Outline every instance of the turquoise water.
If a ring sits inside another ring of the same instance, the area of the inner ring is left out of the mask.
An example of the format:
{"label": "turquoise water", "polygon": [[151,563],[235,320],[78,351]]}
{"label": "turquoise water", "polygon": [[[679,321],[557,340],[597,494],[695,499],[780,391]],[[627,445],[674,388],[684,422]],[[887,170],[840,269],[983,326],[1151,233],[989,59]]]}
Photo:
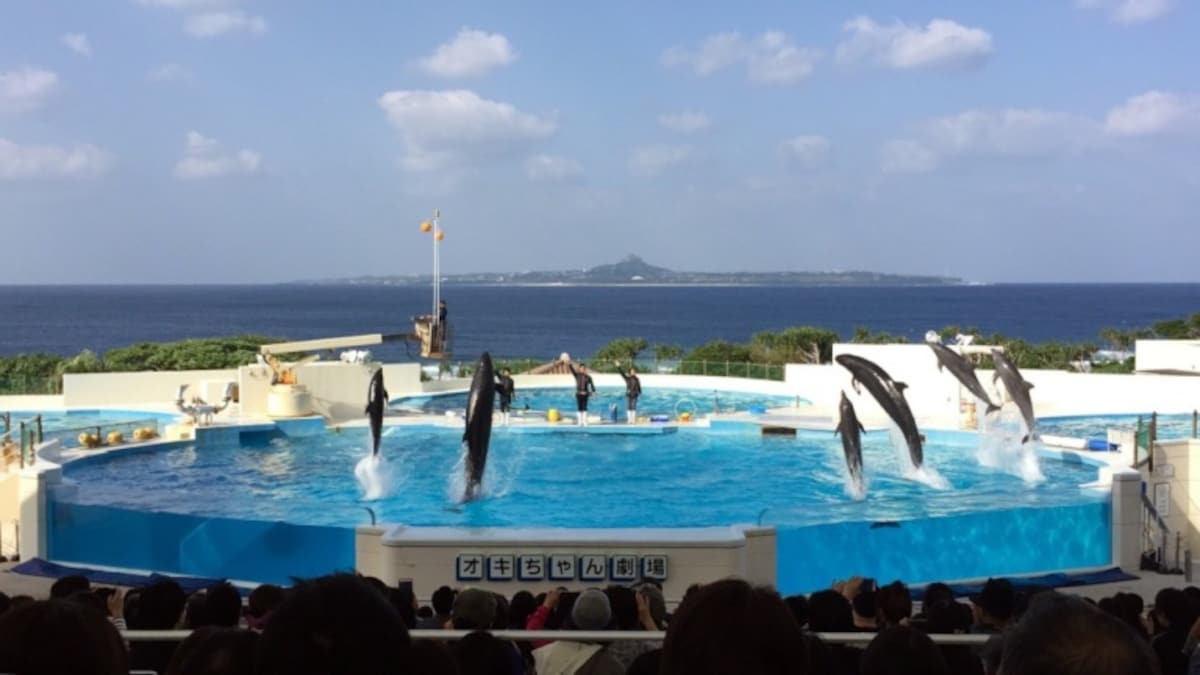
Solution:
{"label": "turquoise water", "polygon": [[[1139,415],[1133,414],[1124,415],[1080,416],[1045,418],[1038,418],[1038,431],[1043,434],[1079,438],[1105,438],[1108,428],[1136,428]],[[1162,439],[1175,439],[1192,437],[1192,414],[1159,414],[1157,420],[1157,438]],[[1150,418],[1150,412],[1140,415],[1144,425],[1148,425]]]}
{"label": "turquoise water", "polygon": [[[666,414],[674,417],[677,412],[691,411],[695,414],[707,414],[718,410],[722,412],[748,411],[753,407],[772,407],[795,406],[797,401],[796,397],[700,389],[644,387],[638,403],[639,415]],[[527,408],[532,411],[544,412],[553,407],[570,413],[576,410],[573,387],[517,389],[513,405],[514,410],[519,411]],[[466,407],[467,393],[436,395],[403,397],[391,401],[392,408],[405,411],[441,414],[447,411],[462,411]],[[596,395],[589,402],[589,412],[603,416],[609,414],[611,405],[616,404],[623,421],[626,407],[625,391],[623,387],[597,387]]]}
{"label": "turquoise water", "polygon": [[[353,566],[352,525],[369,522],[368,505],[382,521],[414,525],[596,527],[680,527],[762,522],[779,529],[779,585],[786,593],[826,586],[833,570],[913,581],[1100,565],[1110,562],[1107,494],[1077,487],[1096,478],[1096,467],[1043,460],[1047,481],[1029,486],[1014,476],[979,466],[970,442],[932,442],[925,458],[953,487],[942,491],[902,478],[899,458],[884,433],[865,436],[864,463],[870,489],[862,502],[846,497],[841,443],[828,433],[802,433],[796,438],[764,437],[756,431],[681,429],[675,432],[629,435],[577,430],[495,429],[485,481],[486,498],[459,507],[460,431],[426,426],[386,428],[382,451],[396,480],[391,498],[364,503],[353,472],[369,441],[364,428],[299,437],[243,433],[242,444],[188,445],[89,458],[67,465],[64,476],[73,484],[52,498],[50,547],[52,558],[268,581]],[[881,520],[900,527],[870,527]]]}

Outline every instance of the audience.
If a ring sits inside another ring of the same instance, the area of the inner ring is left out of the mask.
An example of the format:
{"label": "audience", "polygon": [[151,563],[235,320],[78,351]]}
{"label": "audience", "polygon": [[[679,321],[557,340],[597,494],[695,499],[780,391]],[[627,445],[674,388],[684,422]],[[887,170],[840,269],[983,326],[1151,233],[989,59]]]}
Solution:
{"label": "audience", "polygon": [[730,675],[741,673],[748,675],[797,675],[811,672],[807,643],[801,628],[780,596],[771,588],[753,586],[742,580],[726,579],[703,586],[685,599],[669,623],[663,647],[660,671],[662,675]]}
{"label": "audience", "polygon": [[[240,591],[229,583],[217,583],[189,596],[173,581],[163,578],[127,593],[92,586],[82,575],[54,581],[50,601],[0,594],[0,673],[102,675],[148,669],[164,675],[313,675],[427,673],[434,675],[693,675],[825,673],[832,675],[1084,675],[1200,675],[1200,588],[1166,589],[1157,594],[1146,618],[1142,598],[1126,592],[1095,601],[1044,590],[1017,591],[1007,579],[989,579],[966,605],[944,584],[929,584],[916,614],[910,589],[899,581],[877,588],[871,580],[853,578],[822,591],[782,599],[774,590],[731,578],[690,588],[674,617],[668,614],[661,588],[655,584],[617,585],[575,593],[559,588],[537,596],[523,590],[509,598],[477,588],[437,588],[430,608],[419,608],[410,582],[391,587],[378,579],[342,574],[297,583],[292,590],[264,584],[253,591],[244,610]],[[488,631],[508,628],[537,630],[666,631],[666,640],[554,640],[515,644]],[[420,611],[429,615],[422,627],[471,631],[464,639],[410,642],[409,633]],[[120,639],[126,623],[134,630],[192,629],[191,636],[179,643]],[[970,633],[988,635],[985,646],[938,645],[930,636]],[[871,632],[869,643],[824,643],[815,633]]]}

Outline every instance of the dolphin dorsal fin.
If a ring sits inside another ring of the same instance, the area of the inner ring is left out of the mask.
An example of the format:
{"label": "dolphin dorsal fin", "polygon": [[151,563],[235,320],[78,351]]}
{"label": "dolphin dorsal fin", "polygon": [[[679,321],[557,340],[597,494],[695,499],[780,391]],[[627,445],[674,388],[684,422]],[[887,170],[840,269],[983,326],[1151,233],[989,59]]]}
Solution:
{"label": "dolphin dorsal fin", "polygon": [[1026,380],[1025,385],[1027,390],[1029,389],[1033,389],[1034,385]]}
{"label": "dolphin dorsal fin", "polygon": [[897,381],[894,384],[898,390],[902,392],[908,388],[908,386],[905,382]]}
{"label": "dolphin dorsal fin", "polygon": [[859,422],[858,427],[861,433],[866,433],[866,429],[865,428],[862,424],[863,423]]}

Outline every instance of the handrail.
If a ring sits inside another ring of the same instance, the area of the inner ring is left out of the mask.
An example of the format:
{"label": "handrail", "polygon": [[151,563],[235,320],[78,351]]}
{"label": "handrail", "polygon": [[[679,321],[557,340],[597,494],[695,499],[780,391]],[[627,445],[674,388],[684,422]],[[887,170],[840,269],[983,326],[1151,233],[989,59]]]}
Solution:
{"label": "handrail", "polygon": [[[649,641],[661,641],[665,639],[665,631],[619,631],[493,630],[488,632],[500,639],[523,641],[546,640],[571,640],[585,642]],[[124,639],[133,642],[159,642],[182,641],[192,633],[187,630],[128,630],[121,633]],[[811,634],[830,644],[867,644],[877,636],[875,632],[818,632]],[[952,645],[982,646],[993,636],[986,634],[940,634],[930,633],[929,636],[936,645]],[[409,630],[409,636],[414,639],[447,640],[459,640],[476,631],[462,630]]]}

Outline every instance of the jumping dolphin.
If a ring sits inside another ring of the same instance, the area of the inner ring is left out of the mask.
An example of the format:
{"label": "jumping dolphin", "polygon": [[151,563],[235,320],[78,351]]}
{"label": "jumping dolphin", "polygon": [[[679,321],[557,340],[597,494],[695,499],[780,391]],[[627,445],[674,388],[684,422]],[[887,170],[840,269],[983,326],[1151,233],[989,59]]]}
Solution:
{"label": "jumping dolphin", "polygon": [[472,381],[467,404],[465,429],[463,439],[467,447],[467,455],[465,465],[467,485],[463,501],[472,500],[478,495],[486,463],[491,430],[495,392],[495,379],[493,365],[489,354],[485,351],[481,356]]}
{"label": "jumping dolphin", "polygon": [[906,441],[914,468],[920,468],[923,463],[922,437],[917,428],[913,414],[904,396],[903,392],[907,385],[893,380],[883,369],[873,362],[858,356],[847,354],[836,356],[836,361],[851,372],[853,385],[856,392],[861,392],[860,385],[864,385],[891,419],[898,425]]}
{"label": "jumping dolphin", "polygon": [[856,415],[854,407],[844,392],[842,392],[839,406],[840,414],[840,421],[834,433],[841,434],[844,453],[847,467],[851,480],[861,493],[863,484],[861,441],[861,434],[866,432]]}
{"label": "jumping dolphin", "polygon": [[1015,403],[1023,418],[1027,427],[1028,433],[1023,437],[1021,442],[1025,443],[1035,436],[1036,419],[1034,415],[1033,407],[1029,392],[1034,386],[1025,380],[1015,364],[1002,351],[993,349],[992,353],[995,369],[993,381],[1001,380],[1009,393],[1009,397]]}
{"label": "jumping dolphin", "polygon": [[938,370],[948,369],[952,375],[976,397],[986,403],[985,415],[1000,410],[1000,406],[994,404],[979,381],[973,364],[956,352],[940,344],[931,342],[927,343],[934,352],[938,363]]}
{"label": "jumping dolphin", "polygon": [[384,386],[382,368],[375,371],[370,381],[368,393],[368,401],[365,412],[369,417],[369,423],[372,440],[372,455],[377,456],[379,452],[381,436],[382,420],[389,396]]}

